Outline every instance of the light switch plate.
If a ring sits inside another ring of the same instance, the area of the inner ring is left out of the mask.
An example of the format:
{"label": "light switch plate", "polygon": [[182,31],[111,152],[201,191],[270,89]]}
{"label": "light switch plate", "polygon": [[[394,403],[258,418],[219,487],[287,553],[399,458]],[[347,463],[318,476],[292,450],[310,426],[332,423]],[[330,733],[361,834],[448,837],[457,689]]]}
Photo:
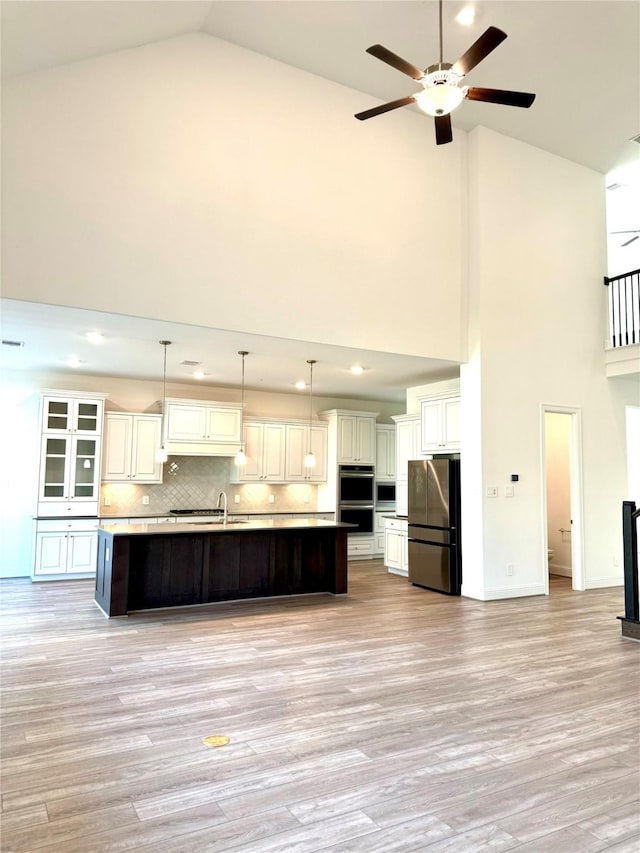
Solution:
{"label": "light switch plate", "polygon": [[275,501],[275,496],[272,494],[270,494],[268,498],[268,502],[272,505]]}
{"label": "light switch plate", "polygon": [[235,496],[234,494],[234,504],[239,504],[240,502],[240,496],[236,494]]}
{"label": "light switch plate", "polygon": [[509,486],[506,486],[504,491],[505,495],[505,497],[514,497],[514,488],[515,487],[507,485]]}

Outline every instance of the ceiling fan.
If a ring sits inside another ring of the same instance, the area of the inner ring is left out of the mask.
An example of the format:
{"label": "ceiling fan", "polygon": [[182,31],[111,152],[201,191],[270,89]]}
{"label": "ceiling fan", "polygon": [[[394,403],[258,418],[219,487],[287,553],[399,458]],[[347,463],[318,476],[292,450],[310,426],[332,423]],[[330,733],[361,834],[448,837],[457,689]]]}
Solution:
{"label": "ceiling fan", "polygon": [[422,91],[355,114],[356,119],[364,120],[415,102],[425,112],[435,118],[436,145],[452,142],[452,130],[450,113],[465,99],[528,108],[535,101],[535,94],[497,89],[459,86],[465,76],[502,42],[507,38],[506,33],[495,27],[489,27],[465,53],[453,64],[443,62],[442,11],[442,0],[439,0],[439,33],[440,55],[439,62],[429,66],[423,71],[379,44],[367,48],[367,52],[422,84]]}

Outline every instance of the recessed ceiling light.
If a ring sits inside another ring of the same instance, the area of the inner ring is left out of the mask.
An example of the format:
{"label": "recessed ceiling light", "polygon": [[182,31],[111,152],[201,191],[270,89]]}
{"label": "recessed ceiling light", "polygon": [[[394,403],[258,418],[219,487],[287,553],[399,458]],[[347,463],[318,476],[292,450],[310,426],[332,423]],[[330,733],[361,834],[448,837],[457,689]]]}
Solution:
{"label": "recessed ceiling light", "polygon": [[204,379],[205,375],[204,371],[200,370],[196,370],[193,374],[194,378],[198,379],[199,380]]}
{"label": "recessed ceiling light", "polygon": [[361,375],[364,369],[362,366],[358,365],[353,365],[350,369],[351,373],[355,375]]}
{"label": "recessed ceiling light", "polygon": [[473,24],[475,19],[475,9],[472,5],[467,5],[461,9],[459,13],[455,17],[456,22],[463,26],[469,26]]}
{"label": "recessed ceiling light", "polygon": [[101,333],[93,331],[88,331],[85,336],[91,343],[96,344],[102,344],[104,340],[104,336]]}
{"label": "recessed ceiling light", "polygon": [[76,369],[80,367],[81,365],[86,363],[86,362],[77,358],[73,357],[67,360],[66,363],[67,366]]}
{"label": "recessed ceiling light", "polygon": [[303,381],[297,381],[295,384],[296,389],[300,390],[304,390],[307,384]]}

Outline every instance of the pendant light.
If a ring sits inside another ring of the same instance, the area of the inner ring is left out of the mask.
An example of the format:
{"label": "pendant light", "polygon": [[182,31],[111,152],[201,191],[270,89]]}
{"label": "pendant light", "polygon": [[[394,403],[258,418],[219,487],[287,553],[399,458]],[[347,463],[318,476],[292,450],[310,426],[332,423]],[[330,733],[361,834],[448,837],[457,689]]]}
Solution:
{"label": "pendant light", "polygon": [[246,458],[244,437],[243,428],[244,400],[245,372],[245,357],[249,354],[248,351],[238,351],[238,353],[242,358],[241,392],[241,420],[240,424],[241,446],[235,458],[235,464],[238,466],[242,466],[246,465],[247,458]]}
{"label": "pendant light", "polygon": [[312,359],[306,361],[309,365],[310,376],[309,387],[309,421],[308,444],[308,451],[304,461],[304,466],[307,468],[311,468],[315,467],[315,457],[312,448],[312,428],[313,406],[313,366],[317,361]]}
{"label": "pendant light", "polygon": [[172,342],[168,340],[160,340],[159,342],[163,347],[164,351],[163,364],[163,384],[161,430],[161,441],[160,446],[156,453],[156,461],[160,463],[165,463],[168,459],[168,453],[165,447],[165,421],[166,399],[166,368],[167,348]]}

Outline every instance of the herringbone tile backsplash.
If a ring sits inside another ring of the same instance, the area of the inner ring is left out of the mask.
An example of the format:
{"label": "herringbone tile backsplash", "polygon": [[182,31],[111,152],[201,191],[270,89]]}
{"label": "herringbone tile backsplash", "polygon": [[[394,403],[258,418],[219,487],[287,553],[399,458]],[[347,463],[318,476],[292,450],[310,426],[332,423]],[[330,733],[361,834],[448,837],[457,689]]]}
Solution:
{"label": "herringbone tile backsplash", "polygon": [[[229,484],[234,459],[223,457],[171,456],[164,466],[163,483],[158,485],[138,485],[133,483],[105,484],[101,487],[100,514],[126,515],[135,512],[163,513],[176,508],[215,508],[219,492],[223,490],[227,493],[229,510],[235,512],[278,512],[315,511],[317,504],[317,486],[304,484],[278,485],[256,483],[239,485]],[[111,500],[111,506],[105,506],[105,497]],[[144,495],[149,497],[148,505],[143,504]],[[236,494],[241,498],[238,504],[233,501]],[[274,495],[274,502],[269,504],[269,495]]]}

